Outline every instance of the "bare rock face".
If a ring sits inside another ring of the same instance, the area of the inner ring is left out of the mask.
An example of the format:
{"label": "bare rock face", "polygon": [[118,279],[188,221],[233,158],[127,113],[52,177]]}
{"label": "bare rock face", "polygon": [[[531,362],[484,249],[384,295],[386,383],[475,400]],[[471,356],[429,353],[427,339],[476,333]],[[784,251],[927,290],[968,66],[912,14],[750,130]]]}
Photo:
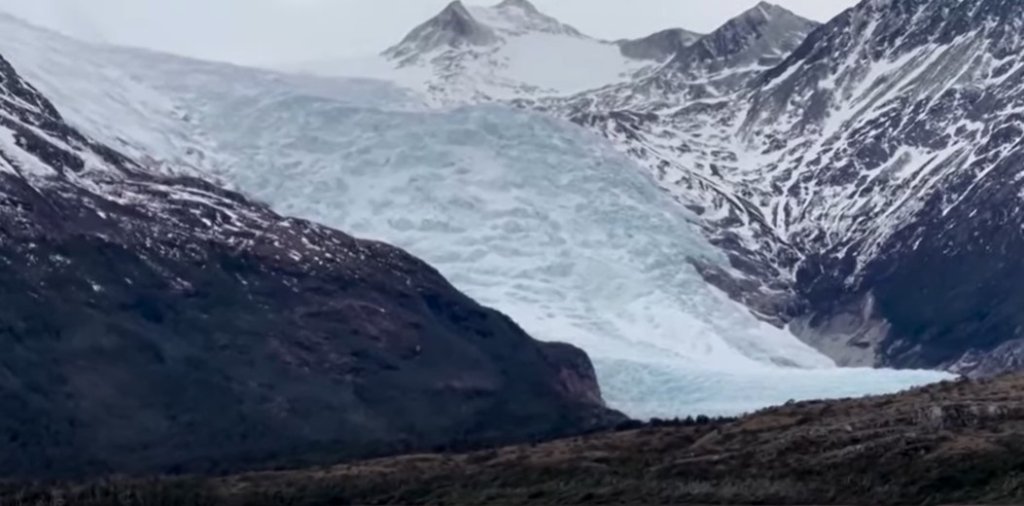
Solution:
{"label": "bare rock face", "polygon": [[54,107],[0,58],[0,349],[0,476],[40,477],[122,472],[210,471],[339,459],[436,447],[532,440],[616,423],[623,416],[604,408],[590,362],[582,351],[566,345],[535,342],[506,316],[474,303],[423,262],[387,244],[360,240],[309,222],[281,217],[262,205],[204,181],[158,174],[87,138],[65,124]]}
{"label": "bare rock face", "polygon": [[661,62],[672,57],[701,38],[702,35],[680,28],[675,28],[661,31],[640,39],[619,41],[618,44],[623,55],[633,59],[650,60]]}
{"label": "bare rock face", "polygon": [[875,364],[901,367],[946,368],[969,374],[1019,370],[1014,343],[1022,337],[1020,270],[1018,259],[1024,245],[1020,231],[1021,159],[1021,68],[1013,58],[1024,45],[1016,26],[1024,22],[1024,4],[1002,0],[895,0],[862,2],[811,34],[781,65],[764,74],[756,86],[741,133],[776,160],[770,168],[787,198],[775,198],[776,221],[795,231],[786,239],[806,253],[796,272],[797,288],[820,328],[846,317],[844,307],[873,301],[873,319],[887,329],[875,348]]}

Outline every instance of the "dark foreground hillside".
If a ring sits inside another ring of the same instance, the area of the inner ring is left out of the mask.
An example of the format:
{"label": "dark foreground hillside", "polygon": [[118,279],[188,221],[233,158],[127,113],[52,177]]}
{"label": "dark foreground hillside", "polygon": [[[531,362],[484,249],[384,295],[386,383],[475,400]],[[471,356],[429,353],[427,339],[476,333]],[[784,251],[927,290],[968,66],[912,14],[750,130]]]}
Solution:
{"label": "dark foreground hillside", "polygon": [[455,455],[416,455],[327,468],[291,472],[252,474],[219,479],[108,483],[60,489],[10,487],[0,500],[5,505],[97,504],[266,505],[559,503],[675,504],[684,503],[737,504],[1021,504],[1024,497],[1024,376],[1013,376],[994,380],[950,382],[896,395],[853,400],[799,403],[763,411],[741,419],[651,426],[542,444]]}

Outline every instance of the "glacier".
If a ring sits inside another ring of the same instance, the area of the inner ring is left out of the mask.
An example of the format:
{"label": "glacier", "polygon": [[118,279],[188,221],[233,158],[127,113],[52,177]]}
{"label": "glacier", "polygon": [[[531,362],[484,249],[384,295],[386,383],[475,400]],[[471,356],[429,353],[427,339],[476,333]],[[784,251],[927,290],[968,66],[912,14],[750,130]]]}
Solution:
{"label": "glacier", "polygon": [[694,228],[691,215],[642,170],[603,139],[558,119],[492,104],[433,110],[409,92],[385,82],[290,75],[185,59],[143,51],[86,44],[0,17],[5,34],[0,50],[53,100],[70,122],[93,135],[146,159],[149,166],[223,180],[273,206],[277,211],[401,246],[435,266],[460,290],[508,314],[537,339],[567,341],[585,349],[593,359],[608,403],[634,417],[737,414],[793,399],[827,398],[890,392],[951,377],[944,372],[843,369],[790,334],[756,319],[748,310],[705,282],[690,263],[694,259],[725,265],[727,259]]}
{"label": "glacier", "polygon": [[[298,102],[292,98],[239,104],[207,112],[216,140],[239,156],[226,178],[287,214],[312,218],[353,233],[394,243],[420,256],[442,271],[454,284],[482,302],[506,312],[538,339],[569,341],[592,355],[609,404],[635,417],[734,414],[789,400],[879,393],[947,377],[943,372],[843,369],[790,334],[756,319],[748,310],[705,282],[690,263],[690,259],[727,262],[695,229],[687,212],[628,160],[597,137],[547,116],[492,106],[475,106],[446,111],[389,111],[312,99]],[[236,129],[240,113],[259,119]]]}

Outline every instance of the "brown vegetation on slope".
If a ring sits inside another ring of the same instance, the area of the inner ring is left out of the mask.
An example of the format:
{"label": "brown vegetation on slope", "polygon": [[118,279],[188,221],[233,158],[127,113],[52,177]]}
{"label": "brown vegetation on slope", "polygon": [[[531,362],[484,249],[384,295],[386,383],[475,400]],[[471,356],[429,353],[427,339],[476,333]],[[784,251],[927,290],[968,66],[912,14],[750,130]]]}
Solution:
{"label": "brown vegetation on slope", "polygon": [[[232,505],[437,504],[539,503],[868,504],[1020,503],[1024,496],[1024,375],[989,380],[949,382],[895,395],[859,399],[794,403],[733,420],[647,424],[641,427],[546,443],[455,455],[414,455],[313,470],[252,474],[217,479],[150,482],[118,482],[29,493],[0,495],[3,504],[59,504],[52,499],[62,493],[65,503],[90,504],[221,504]],[[99,502],[116,494],[139,501]]]}

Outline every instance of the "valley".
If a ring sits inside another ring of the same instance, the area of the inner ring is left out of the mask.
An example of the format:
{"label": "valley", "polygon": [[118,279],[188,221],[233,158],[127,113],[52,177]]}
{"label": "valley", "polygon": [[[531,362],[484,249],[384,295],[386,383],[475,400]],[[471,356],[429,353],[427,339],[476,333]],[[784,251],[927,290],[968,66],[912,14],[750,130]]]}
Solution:
{"label": "valley", "polygon": [[862,0],[831,19],[814,21],[772,3],[758,2],[711,31],[672,27],[638,38],[602,40],[545,13],[528,0],[506,0],[488,6],[455,0],[374,55],[250,67],[74,38],[0,12],[0,349],[0,504],[632,503],[919,504],[1010,502],[1020,497],[1021,346],[1022,183],[1024,4],[1011,0]]}
{"label": "valley", "polygon": [[[395,243],[434,264],[461,290],[511,316],[535,337],[579,345],[592,357],[610,405],[635,417],[737,414],[787,400],[881,393],[950,377],[947,373],[930,371],[875,371],[870,360],[848,370],[778,326],[785,316],[704,282],[720,271],[729,283],[743,274],[734,267],[736,255],[700,225],[705,218],[646,172],[620,144],[608,143],[547,112],[492,103],[491,95],[509,97],[517,94],[472,92],[454,110],[397,77],[387,84],[359,79],[273,73],[134,50],[83,44],[10,19],[5,30],[11,34],[5,50],[44,91],[53,95],[71,122],[159,168],[204,175],[270,203],[279,212],[314,220],[361,236]],[[451,17],[479,15],[505,38],[556,37],[599,46],[628,61],[622,46],[668,51],[654,43],[665,40],[604,42],[591,39],[519,1],[488,8],[452,6],[415,32],[448,30]],[[785,29],[772,31],[788,49],[813,23],[759,7],[722,30],[721,47],[751,37],[738,31],[778,17]],[[789,308],[793,295],[784,275],[752,290],[779,307]],[[762,43],[733,62],[759,61],[766,66],[782,52]],[[619,69],[624,78],[636,64],[652,71],[658,63],[640,59]],[[442,45],[428,49],[456,59],[471,58]],[[406,56],[398,73],[431,60]],[[461,69],[456,76],[475,75],[476,70]],[[401,52],[392,48],[382,58]]]}

